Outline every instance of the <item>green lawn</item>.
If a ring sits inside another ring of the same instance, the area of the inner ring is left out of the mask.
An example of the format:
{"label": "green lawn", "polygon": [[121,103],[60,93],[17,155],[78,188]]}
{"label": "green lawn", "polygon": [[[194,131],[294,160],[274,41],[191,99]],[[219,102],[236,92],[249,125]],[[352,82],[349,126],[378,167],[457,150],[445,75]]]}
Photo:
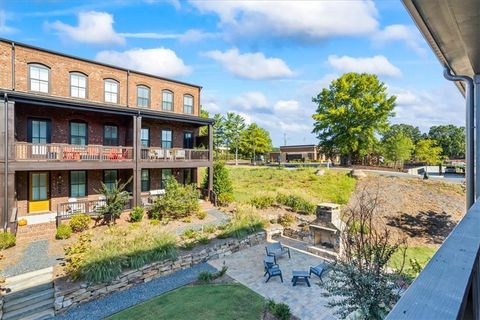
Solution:
{"label": "green lawn", "polygon": [[[435,253],[437,250],[436,248],[428,247],[409,247],[407,249],[403,273],[408,276],[413,277],[414,275],[411,269],[410,259],[415,259],[419,262],[422,267],[424,267]],[[390,267],[398,269],[400,267],[401,263],[402,256],[400,252],[396,252],[392,257],[389,263]]]}
{"label": "green lawn", "polygon": [[346,204],[355,187],[356,180],[348,176],[343,172],[338,172],[325,169],[326,173],[321,177],[314,174],[319,169],[309,168],[303,168],[294,170],[259,167],[242,167],[228,166],[234,189],[234,197],[236,201],[246,203],[256,195],[263,194],[275,196],[278,193],[292,194],[301,196],[314,203],[325,202],[332,202],[340,204]]}
{"label": "green lawn", "polygon": [[183,287],[159,296],[151,300],[116,314],[108,318],[110,320],[133,319],[151,320],[158,319],[173,319],[178,320],[205,319],[228,320],[232,319],[255,320],[260,319],[263,311],[264,299],[259,295],[247,288],[241,285],[200,285],[196,286]]}

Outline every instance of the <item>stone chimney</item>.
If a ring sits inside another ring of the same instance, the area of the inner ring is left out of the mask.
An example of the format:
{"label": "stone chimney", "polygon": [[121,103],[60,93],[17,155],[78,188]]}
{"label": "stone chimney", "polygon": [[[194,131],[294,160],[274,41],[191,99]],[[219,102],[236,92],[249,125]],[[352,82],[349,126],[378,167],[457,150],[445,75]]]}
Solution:
{"label": "stone chimney", "polygon": [[317,222],[331,223],[336,226],[340,231],[341,229],[342,223],[340,217],[341,210],[340,209],[340,205],[332,203],[322,203],[317,205],[316,214],[317,218]]}

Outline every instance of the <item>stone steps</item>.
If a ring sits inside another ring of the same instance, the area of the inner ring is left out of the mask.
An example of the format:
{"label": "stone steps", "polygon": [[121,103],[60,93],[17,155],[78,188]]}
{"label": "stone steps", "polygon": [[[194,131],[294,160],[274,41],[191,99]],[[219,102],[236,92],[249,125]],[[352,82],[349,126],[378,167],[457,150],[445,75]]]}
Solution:
{"label": "stone steps", "polygon": [[19,319],[26,320],[34,320],[47,319],[54,316],[54,292],[52,279],[53,273],[53,268],[49,267],[44,269],[39,270],[7,278],[5,282],[5,289],[4,302],[2,308],[2,320],[15,320]]}
{"label": "stone steps", "polygon": [[56,222],[48,222],[46,223],[31,224],[24,226],[18,226],[16,237],[17,237],[17,243],[24,243],[33,241],[37,240],[53,238],[56,232]]}

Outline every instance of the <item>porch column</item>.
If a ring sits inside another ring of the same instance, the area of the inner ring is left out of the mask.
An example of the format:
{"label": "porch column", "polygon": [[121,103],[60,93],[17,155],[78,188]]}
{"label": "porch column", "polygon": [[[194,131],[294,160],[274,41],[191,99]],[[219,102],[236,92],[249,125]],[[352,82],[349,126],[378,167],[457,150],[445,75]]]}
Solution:
{"label": "porch column", "polygon": [[1,201],[0,210],[0,220],[2,224],[1,228],[5,230],[10,226],[11,215],[15,205],[15,172],[9,167],[9,162],[15,158],[14,142],[15,130],[14,124],[15,112],[15,105],[13,101],[8,101],[7,95],[5,95],[2,105],[0,132],[2,140],[0,150],[0,166],[1,170],[0,175],[0,179],[2,188],[0,197]]}
{"label": "porch column", "polygon": [[142,117],[140,116],[133,116],[133,123],[134,138],[133,142],[134,156],[135,167],[134,165],[133,192],[134,203],[137,207],[141,205],[141,172],[142,168],[141,163],[141,139]]}
{"label": "porch column", "polygon": [[[473,99],[473,107],[475,115],[475,136],[474,140],[475,146],[475,185],[475,193],[474,197],[475,203],[480,195],[480,109],[479,111],[480,103],[480,74],[474,75],[474,96],[467,91],[467,99]],[[466,167],[467,173],[470,168],[467,158]],[[467,123],[466,127],[472,126],[473,119],[468,123]],[[470,149],[469,144],[467,144],[467,156]],[[467,174],[466,178],[468,186],[469,178]],[[473,114],[469,117],[473,118]],[[468,136],[472,134],[467,133]],[[473,160],[473,154],[471,157]],[[468,188],[467,186],[467,194],[468,192]],[[469,111],[467,109],[467,114]],[[468,103],[467,106],[468,109]]]}
{"label": "porch column", "polygon": [[209,158],[208,177],[208,192],[212,191],[213,187],[213,128],[212,124],[209,124],[208,127],[209,147]]}

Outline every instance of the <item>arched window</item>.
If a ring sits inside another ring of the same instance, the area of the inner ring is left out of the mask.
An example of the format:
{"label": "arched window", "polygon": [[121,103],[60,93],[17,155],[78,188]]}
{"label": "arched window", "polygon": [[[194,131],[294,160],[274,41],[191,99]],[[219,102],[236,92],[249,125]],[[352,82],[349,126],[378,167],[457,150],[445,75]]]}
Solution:
{"label": "arched window", "polygon": [[149,108],[150,106],[150,88],[149,88],[146,86],[142,85],[138,85],[137,88],[137,106],[143,108]]}
{"label": "arched window", "polygon": [[38,92],[49,93],[49,89],[50,85],[49,86],[50,76],[50,68],[41,64],[33,63],[29,65],[29,90]]}
{"label": "arched window", "polygon": [[193,106],[193,96],[189,95],[184,95],[184,105],[183,112],[189,114],[193,114],[194,107]]}
{"label": "arched window", "polygon": [[71,72],[70,75],[70,93],[71,97],[80,98],[85,99],[87,96],[87,77],[85,74],[77,72]]}
{"label": "arched window", "polygon": [[162,93],[162,110],[167,111],[173,111],[173,92],[172,92],[168,90],[163,90]]}
{"label": "arched window", "polygon": [[114,103],[118,103],[119,101],[119,82],[113,79],[105,79],[104,82],[104,96],[105,102]]}

